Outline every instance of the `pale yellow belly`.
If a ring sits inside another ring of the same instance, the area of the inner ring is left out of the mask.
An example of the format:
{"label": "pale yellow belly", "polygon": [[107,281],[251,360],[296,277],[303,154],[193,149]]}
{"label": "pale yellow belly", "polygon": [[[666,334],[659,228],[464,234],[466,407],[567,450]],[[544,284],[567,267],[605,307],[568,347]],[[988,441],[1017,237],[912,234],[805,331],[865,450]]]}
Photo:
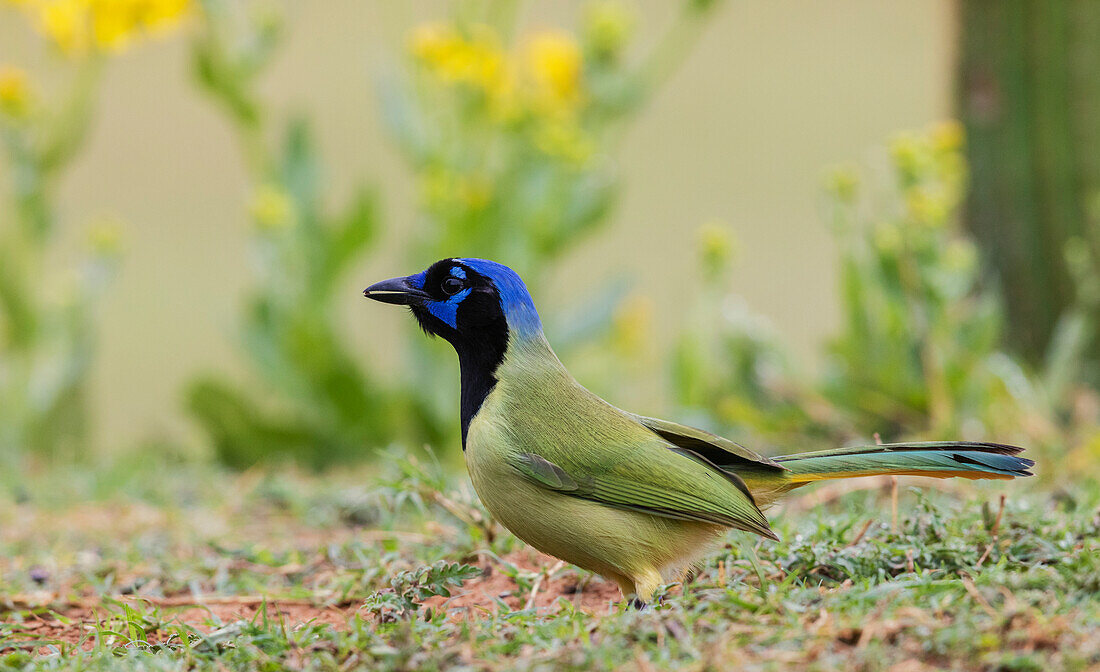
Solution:
{"label": "pale yellow belly", "polygon": [[692,562],[722,528],[713,525],[672,519],[612,507],[549,490],[530,481],[510,466],[506,458],[512,448],[500,440],[501,435],[485,422],[475,418],[469,430],[465,458],[475,491],[494,518],[519,538],[543,552],[617,581],[625,592],[635,592],[632,586],[638,583],[638,593],[648,592],[641,584],[656,584],[662,576],[667,581]]}

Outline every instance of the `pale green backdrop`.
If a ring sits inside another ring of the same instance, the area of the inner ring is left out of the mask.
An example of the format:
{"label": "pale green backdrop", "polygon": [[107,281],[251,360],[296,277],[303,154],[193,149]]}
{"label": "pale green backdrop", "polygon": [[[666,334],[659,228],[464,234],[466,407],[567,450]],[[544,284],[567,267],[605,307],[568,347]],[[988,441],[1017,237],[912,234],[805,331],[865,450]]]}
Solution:
{"label": "pale green backdrop", "polygon": [[[954,2],[786,1],[741,0],[724,5],[696,49],[626,137],[620,161],[626,190],[610,226],[563,267],[552,303],[565,305],[586,284],[626,272],[653,303],[655,339],[665,345],[687,310],[682,291],[694,285],[695,229],[704,222],[721,220],[737,234],[741,251],[734,282],[754,309],[770,318],[806,366],[814,366],[814,349],[836,324],[833,244],[821,213],[821,180],[826,167],[863,158],[893,133],[951,116],[955,18]],[[155,432],[193,432],[179,410],[181,385],[197,370],[234,367],[232,334],[240,292],[248,281],[245,202],[248,188],[227,128],[189,83],[186,42],[178,37],[140,46],[109,64],[91,142],[62,186],[63,217],[70,242],[83,238],[78,225],[97,215],[117,215],[125,221],[126,258],[116,285],[106,299],[94,400],[99,406],[98,444],[119,445]],[[392,67],[410,26],[446,14],[446,3],[318,0],[293,4],[290,40],[266,82],[269,94],[313,114],[337,197],[360,175],[377,182],[383,196],[387,244],[347,280],[346,316],[365,354],[391,366],[403,338],[420,338],[403,314],[364,303],[358,292],[371,280],[413,270],[398,250],[414,217],[411,180],[380,125],[375,83]],[[41,55],[26,27],[7,13],[0,25],[0,60],[34,70]],[[562,2],[529,7],[523,21],[530,26],[572,25],[582,3]],[[659,389],[663,362],[653,359],[650,390],[625,390],[617,402],[658,413],[666,402]],[[643,39],[668,17],[672,3],[637,2]],[[478,250],[460,249],[455,255],[476,255]]]}

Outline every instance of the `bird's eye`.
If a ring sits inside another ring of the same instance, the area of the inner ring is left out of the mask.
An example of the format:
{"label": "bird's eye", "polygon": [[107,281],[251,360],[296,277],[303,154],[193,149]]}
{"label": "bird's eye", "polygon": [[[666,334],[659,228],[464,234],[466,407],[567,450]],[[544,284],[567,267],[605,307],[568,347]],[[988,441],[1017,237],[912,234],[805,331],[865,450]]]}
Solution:
{"label": "bird's eye", "polygon": [[441,285],[444,292],[449,295],[453,295],[459,292],[463,287],[463,282],[459,278],[449,277],[443,280]]}

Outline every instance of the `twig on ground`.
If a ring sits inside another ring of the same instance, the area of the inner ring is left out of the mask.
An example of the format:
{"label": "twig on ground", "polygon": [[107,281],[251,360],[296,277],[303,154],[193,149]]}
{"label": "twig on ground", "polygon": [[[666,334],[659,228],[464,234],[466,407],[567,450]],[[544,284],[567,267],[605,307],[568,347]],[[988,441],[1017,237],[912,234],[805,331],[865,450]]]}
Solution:
{"label": "twig on ground", "polygon": [[991,533],[995,539],[998,535],[1000,526],[1006,502],[1006,495],[1002,493],[999,498],[999,509],[992,528]]}
{"label": "twig on ground", "polygon": [[276,597],[260,595],[245,595],[237,596],[199,595],[163,597],[136,595],[118,596],[122,599],[132,599],[146,601],[158,606],[202,606],[207,604],[218,605],[253,605],[267,603],[273,605],[313,606],[318,604],[318,600],[306,598],[295,598],[281,599]]}
{"label": "twig on ground", "polygon": [[862,539],[868,530],[872,523],[872,519],[867,519],[864,524],[856,535],[846,546],[851,547],[857,545]]}
{"label": "twig on ground", "polygon": [[559,560],[556,564],[551,567],[548,571],[544,570],[537,576],[529,594],[527,601],[525,605],[525,610],[529,610],[534,606],[537,595],[544,578],[548,581],[550,577],[564,566],[564,561]]}
{"label": "twig on ground", "polygon": [[[146,595],[108,595],[103,597],[115,601],[128,600],[141,600],[156,606],[166,607],[220,605],[235,605],[248,606],[266,603],[276,606],[316,606],[323,603],[323,600],[304,598],[281,598],[273,596],[255,595],[184,595],[167,597]],[[9,598],[9,603],[16,608],[36,608],[42,606],[48,606],[56,608],[74,608],[91,609],[103,606],[104,602],[100,599],[73,600],[56,602],[44,601],[38,596],[14,595]]]}
{"label": "twig on ground", "polygon": [[429,497],[447,511],[469,526],[480,530],[485,536],[487,542],[492,543],[496,536],[493,519],[484,515],[474,505],[455,502],[438,491],[433,491]]}
{"label": "twig on ground", "polygon": [[897,476],[890,476],[891,486],[891,503],[892,525],[892,530],[896,535],[899,530],[898,499],[898,480]]}
{"label": "twig on ground", "polygon": [[963,585],[966,590],[980,607],[992,618],[996,618],[998,614],[989,602],[984,598],[971,579],[965,574],[960,574],[960,578]]}
{"label": "twig on ground", "polygon": [[1001,493],[999,501],[999,507],[998,512],[991,530],[991,541],[986,547],[976,564],[977,569],[981,567],[990,554],[992,549],[996,544],[998,540],[999,528],[1002,518],[1006,501],[1006,496]]}

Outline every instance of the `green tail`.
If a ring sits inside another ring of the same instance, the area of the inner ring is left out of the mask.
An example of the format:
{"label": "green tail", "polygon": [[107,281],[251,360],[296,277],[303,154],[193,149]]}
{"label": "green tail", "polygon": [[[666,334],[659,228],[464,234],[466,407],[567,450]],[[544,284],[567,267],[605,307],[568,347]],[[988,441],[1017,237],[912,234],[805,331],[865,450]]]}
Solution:
{"label": "green tail", "polygon": [[1033,460],[1017,457],[1022,448],[1001,444],[969,442],[920,442],[852,447],[777,457],[773,460],[787,470],[778,474],[736,470],[741,475],[760,504],[770,503],[787,491],[819,480],[876,475],[915,475],[941,478],[958,477],[973,479],[1007,479],[1032,475]]}
{"label": "green tail", "polygon": [[998,478],[1003,479],[1033,475],[1029,470],[1035,463],[1031,460],[1015,456],[1023,450],[1014,446],[990,443],[964,442],[921,442],[854,447],[776,457],[775,461],[788,469],[790,479],[796,483],[810,482],[827,479],[880,474],[920,475],[944,478],[959,477],[974,479]]}

